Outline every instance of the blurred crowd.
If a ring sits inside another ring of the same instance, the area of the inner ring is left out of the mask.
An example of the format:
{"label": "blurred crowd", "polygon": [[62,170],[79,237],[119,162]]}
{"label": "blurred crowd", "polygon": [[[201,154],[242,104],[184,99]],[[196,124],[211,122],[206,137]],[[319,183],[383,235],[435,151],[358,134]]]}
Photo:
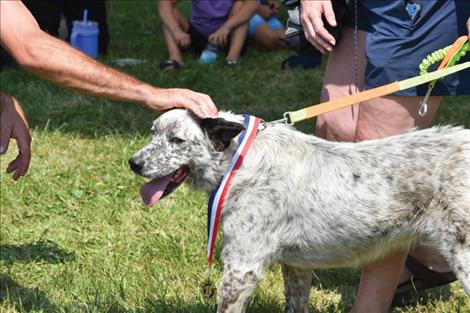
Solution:
{"label": "blurred crowd", "polygon": [[[189,16],[185,16],[178,7],[181,1],[175,0],[158,1],[157,10],[161,20],[161,28],[169,58],[161,61],[160,67],[163,71],[167,71],[181,68],[184,64],[183,54],[187,52],[193,53],[199,59],[200,63],[208,64],[225,54],[224,64],[230,66],[237,66],[247,49],[255,48],[265,51],[288,48],[284,42],[287,22],[279,17],[279,11],[284,6],[289,6],[298,2],[290,0],[238,0],[211,1],[191,0],[191,11]],[[97,22],[99,26],[99,35],[98,40],[99,54],[103,55],[107,53],[110,37],[107,19],[106,0],[53,0],[47,1],[21,0],[32,14],[42,30],[54,36],[69,42],[72,28],[72,22],[83,18],[84,9],[88,11],[88,19]],[[318,65],[321,61],[321,55],[318,51],[297,53],[281,63],[283,68],[297,67],[312,68]],[[2,50],[2,63],[13,60]]]}

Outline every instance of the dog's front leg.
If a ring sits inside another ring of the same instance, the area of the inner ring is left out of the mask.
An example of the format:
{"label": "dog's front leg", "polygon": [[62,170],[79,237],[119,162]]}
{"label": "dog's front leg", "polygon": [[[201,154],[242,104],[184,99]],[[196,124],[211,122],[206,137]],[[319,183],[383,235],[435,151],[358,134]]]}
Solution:
{"label": "dog's front leg", "polygon": [[243,265],[236,268],[230,269],[232,267],[225,265],[224,272],[221,282],[221,291],[218,306],[218,313],[241,313],[245,312],[246,307],[252,294],[261,278],[261,272],[254,267],[247,267]]}
{"label": "dog's front leg", "polygon": [[286,313],[308,313],[308,303],[312,277],[312,271],[310,270],[297,268],[286,264],[282,264],[282,268],[284,279],[285,288],[286,308]]}

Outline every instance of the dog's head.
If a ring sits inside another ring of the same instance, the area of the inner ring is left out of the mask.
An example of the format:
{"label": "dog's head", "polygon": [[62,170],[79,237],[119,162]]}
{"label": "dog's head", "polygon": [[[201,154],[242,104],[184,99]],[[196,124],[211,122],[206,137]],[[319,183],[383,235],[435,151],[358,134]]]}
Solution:
{"label": "dog's head", "polygon": [[151,180],[141,188],[141,195],[143,200],[148,206],[152,206],[155,202],[174,191],[186,178],[190,178],[193,187],[208,188],[219,182],[218,169],[224,156],[230,154],[229,149],[231,142],[244,128],[243,123],[222,118],[199,119],[187,110],[175,109],[162,114],[154,123],[152,129],[153,134],[151,142],[134,155],[129,161],[130,167],[136,173]]}

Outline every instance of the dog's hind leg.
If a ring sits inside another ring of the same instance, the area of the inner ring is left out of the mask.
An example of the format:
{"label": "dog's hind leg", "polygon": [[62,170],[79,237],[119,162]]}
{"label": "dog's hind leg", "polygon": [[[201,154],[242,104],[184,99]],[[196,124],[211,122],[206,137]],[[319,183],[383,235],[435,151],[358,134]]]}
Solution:
{"label": "dog's hind leg", "polygon": [[312,275],[312,270],[302,269],[284,264],[282,264],[282,268],[284,279],[285,290],[286,306],[286,313],[308,313],[308,303],[311,285]]}
{"label": "dog's hind leg", "polygon": [[[439,246],[442,255],[446,258],[448,263],[465,289],[465,291],[470,297],[470,200],[468,202],[465,198],[464,201],[458,202],[449,202],[444,207],[444,212],[448,214],[443,220],[441,231],[435,232],[429,236],[437,235],[436,241],[441,243],[437,245]],[[467,199],[470,199],[466,194]]]}

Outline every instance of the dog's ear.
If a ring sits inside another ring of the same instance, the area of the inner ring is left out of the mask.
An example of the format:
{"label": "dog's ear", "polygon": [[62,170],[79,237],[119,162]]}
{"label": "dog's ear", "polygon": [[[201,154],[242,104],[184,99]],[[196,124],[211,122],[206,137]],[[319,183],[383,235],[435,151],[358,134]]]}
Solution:
{"label": "dog's ear", "polygon": [[207,133],[217,151],[223,151],[229,146],[232,139],[237,136],[240,132],[244,130],[245,128],[243,124],[225,120],[226,119],[220,118],[206,118],[201,120],[200,124],[202,129]]}

